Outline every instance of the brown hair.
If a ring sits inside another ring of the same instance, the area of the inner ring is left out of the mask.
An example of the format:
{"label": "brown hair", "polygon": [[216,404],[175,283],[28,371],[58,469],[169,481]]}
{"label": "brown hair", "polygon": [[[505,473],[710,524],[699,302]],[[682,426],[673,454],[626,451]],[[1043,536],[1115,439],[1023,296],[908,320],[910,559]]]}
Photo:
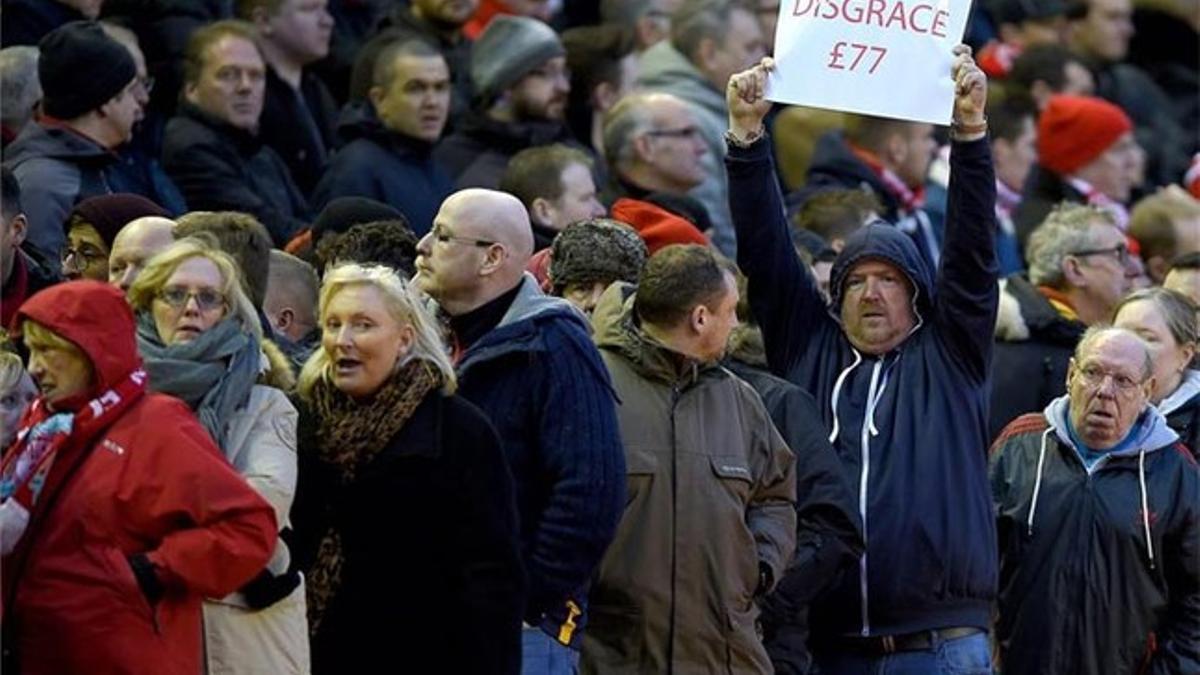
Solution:
{"label": "brown hair", "polygon": [[642,321],[658,326],[671,327],[680,324],[698,304],[713,308],[727,289],[726,274],[737,276],[736,267],[708,247],[695,244],[677,244],[663,247],[649,259],[642,273],[634,302],[634,311]]}

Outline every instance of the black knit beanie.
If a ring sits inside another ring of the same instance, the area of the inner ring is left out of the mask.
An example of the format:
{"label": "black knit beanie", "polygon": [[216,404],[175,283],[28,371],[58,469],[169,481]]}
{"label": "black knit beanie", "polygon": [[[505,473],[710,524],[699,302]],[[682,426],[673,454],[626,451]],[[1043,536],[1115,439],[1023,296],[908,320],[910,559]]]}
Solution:
{"label": "black knit beanie", "polygon": [[46,114],[59,119],[73,119],[99,107],[122,91],[137,75],[135,62],[126,47],[106,35],[98,23],[91,21],[74,21],[64,25],[47,34],[39,43],[38,73],[43,93],[43,108]]}

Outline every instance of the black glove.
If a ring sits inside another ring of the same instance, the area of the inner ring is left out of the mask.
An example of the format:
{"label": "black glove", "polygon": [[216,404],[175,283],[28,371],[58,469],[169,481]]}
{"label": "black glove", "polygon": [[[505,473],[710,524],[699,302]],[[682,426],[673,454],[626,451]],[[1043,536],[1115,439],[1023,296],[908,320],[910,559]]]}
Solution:
{"label": "black glove", "polygon": [[300,573],[296,570],[292,569],[278,576],[264,569],[260,574],[243,586],[240,590],[250,607],[257,610],[261,610],[271,606],[290,595],[300,582]]}
{"label": "black glove", "polygon": [[128,561],[139,587],[151,606],[156,605],[165,593],[165,588],[155,572],[153,564],[143,552],[128,557]]}

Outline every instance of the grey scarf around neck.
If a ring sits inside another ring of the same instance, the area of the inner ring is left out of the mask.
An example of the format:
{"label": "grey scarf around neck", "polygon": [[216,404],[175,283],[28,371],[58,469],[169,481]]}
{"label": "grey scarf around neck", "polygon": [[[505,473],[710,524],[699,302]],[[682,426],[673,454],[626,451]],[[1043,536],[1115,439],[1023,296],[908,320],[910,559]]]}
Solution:
{"label": "grey scarf around neck", "polygon": [[138,314],[137,336],[139,348],[149,375],[149,388],[153,391],[174,396],[188,404],[209,434],[223,450],[227,425],[232,413],[247,400],[259,373],[261,360],[261,348],[254,336],[243,330],[237,318],[228,317],[190,342],[164,346],[150,312],[146,311]]}

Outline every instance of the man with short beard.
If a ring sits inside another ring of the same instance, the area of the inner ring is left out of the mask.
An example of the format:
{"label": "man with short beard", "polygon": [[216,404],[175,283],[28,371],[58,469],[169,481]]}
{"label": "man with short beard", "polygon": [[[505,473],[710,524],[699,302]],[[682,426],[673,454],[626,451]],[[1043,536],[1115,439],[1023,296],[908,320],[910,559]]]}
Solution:
{"label": "man with short beard", "polygon": [[473,46],[470,71],[476,91],[477,106],[463,118],[456,132],[445,140],[435,153],[435,159],[451,174],[459,188],[472,187],[496,188],[511,156],[524,149],[559,142],[575,144],[564,121],[570,85],[564,48],[556,33],[544,23],[526,17],[502,16],[494,19]]}

